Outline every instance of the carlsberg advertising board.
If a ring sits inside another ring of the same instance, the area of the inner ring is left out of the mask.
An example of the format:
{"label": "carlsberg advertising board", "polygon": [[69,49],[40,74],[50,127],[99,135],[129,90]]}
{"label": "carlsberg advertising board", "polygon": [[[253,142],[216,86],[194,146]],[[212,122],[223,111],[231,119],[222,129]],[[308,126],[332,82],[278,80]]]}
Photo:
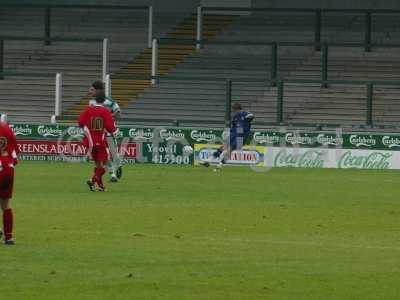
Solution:
{"label": "carlsberg advertising board", "polygon": [[[240,153],[234,152],[235,156],[230,158],[232,164],[239,165],[250,165],[254,163],[270,166],[337,168],[362,168],[383,169],[398,168],[398,153],[400,153],[400,134],[353,133],[283,130],[261,130],[251,132],[251,140],[252,148]],[[196,149],[197,161],[201,155],[208,155],[221,144],[223,130],[219,129],[199,128],[120,126],[116,136],[119,144],[129,145],[125,159],[125,163],[192,164],[194,156],[185,157],[182,153],[182,145],[207,145],[208,149]],[[69,143],[78,147],[83,137],[83,130],[77,126],[40,124],[11,124],[21,147],[21,158],[29,160],[58,160],[62,158],[75,156],[79,159],[85,160],[79,155],[71,155],[62,144]],[[265,162],[258,161],[261,156]],[[58,153],[53,153],[56,148]],[[260,149],[266,148],[265,152]],[[63,157],[59,157],[60,153]]]}
{"label": "carlsberg advertising board", "polygon": [[[400,135],[394,134],[347,133],[339,132],[308,132],[292,130],[279,131],[269,130],[264,130],[260,131],[252,131],[251,136],[252,144],[261,146],[272,147],[295,147],[312,148],[317,147],[354,149],[395,150],[400,150]],[[193,128],[151,127],[142,127],[125,125],[119,127],[117,138],[131,138],[138,141],[145,142],[150,142],[155,139],[165,141],[172,139],[184,139],[190,144],[217,144],[221,142],[223,129]],[[25,124],[11,124],[12,127],[18,139],[44,139],[46,140],[64,138],[62,139],[78,138],[83,136],[83,130],[76,126],[61,125]]]}

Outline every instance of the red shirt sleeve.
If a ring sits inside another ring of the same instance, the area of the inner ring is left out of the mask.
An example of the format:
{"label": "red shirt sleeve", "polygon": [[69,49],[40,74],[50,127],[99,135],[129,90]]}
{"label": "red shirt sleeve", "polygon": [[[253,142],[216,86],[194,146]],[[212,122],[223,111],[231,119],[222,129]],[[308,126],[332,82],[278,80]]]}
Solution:
{"label": "red shirt sleeve", "polygon": [[16,137],[12,129],[8,126],[9,134],[9,141],[11,153],[15,151],[15,154],[19,154],[19,149],[18,149]]}
{"label": "red shirt sleeve", "polygon": [[0,123],[0,135],[2,135],[2,137],[6,139],[5,149],[4,147],[1,151],[5,151],[7,154],[6,158],[0,156],[0,160],[1,164],[7,163],[6,164],[12,163],[14,165],[18,164],[17,163],[17,155],[19,151],[15,135],[13,131],[8,124],[4,123]]}
{"label": "red shirt sleeve", "polygon": [[88,126],[88,108],[86,108],[85,111],[82,112],[79,118],[78,123],[79,126],[82,127]]}

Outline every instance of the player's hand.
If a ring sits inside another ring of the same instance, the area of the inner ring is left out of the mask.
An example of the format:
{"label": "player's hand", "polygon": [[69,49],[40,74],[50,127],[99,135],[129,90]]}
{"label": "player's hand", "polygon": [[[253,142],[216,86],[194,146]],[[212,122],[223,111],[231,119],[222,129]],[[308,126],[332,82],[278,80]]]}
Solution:
{"label": "player's hand", "polygon": [[113,137],[116,138],[117,138],[117,137],[119,133],[119,128],[117,128],[112,134]]}
{"label": "player's hand", "polygon": [[116,120],[120,119],[121,115],[121,111],[117,111],[113,113],[113,118]]}

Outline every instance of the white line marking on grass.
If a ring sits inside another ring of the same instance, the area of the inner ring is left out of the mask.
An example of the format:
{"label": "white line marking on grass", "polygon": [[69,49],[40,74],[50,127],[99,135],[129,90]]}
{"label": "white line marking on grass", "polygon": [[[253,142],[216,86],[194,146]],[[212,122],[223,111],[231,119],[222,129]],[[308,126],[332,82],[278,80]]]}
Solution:
{"label": "white line marking on grass", "polygon": [[[400,247],[385,246],[365,245],[334,244],[327,244],[318,242],[304,241],[278,240],[249,239],[238,238],[234,237],[223,237],[219,238],[207,237],[195,237],[187,235],[184,233],[180,233],[182,240],[189,241],[197,241],[220,242],[239,243],[243,244],[256,243],[266,244],[281,245],[295,245],[300,246],[336,248],[353,249],[389,250],[400,251]],[[161,235],[141,232],[142,236],[136,238],[139,240],[148,238],[163,239],[174,239],[175,233],[171,233],[170,235]],[[98,231],[67,231],[70,233],[75,235],[80,233],[81,234],[92,234],[105,236],[109,235],[109,233]],[[114,232],[112,235],[126,238],[126,234]],[[135,232],[127,234],[135,239]],[[62,232],[65,233],[65,230]]]}

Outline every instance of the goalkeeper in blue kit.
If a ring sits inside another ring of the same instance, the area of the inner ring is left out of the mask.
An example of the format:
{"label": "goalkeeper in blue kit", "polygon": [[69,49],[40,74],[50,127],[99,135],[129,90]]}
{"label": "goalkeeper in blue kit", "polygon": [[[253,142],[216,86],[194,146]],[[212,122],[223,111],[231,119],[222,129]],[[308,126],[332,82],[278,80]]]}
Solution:
{"label": "goalkeeper in blue kit", "polygon": [[[217,167],[221,168],[222,164],[226,162],[227,157],[230,155],[231,151],[237,150],[241,150],[244,144],[249,142],[251,127],[251,123],[254,119],[254,115],[247,111],[242,110],[242,106],[238,103],[234,103],[232,107],[234,114],[229,132],[229,136],[226,143],[213,153],[213,157],[212,161],[217,161],[218,163]],[[210,161],[206,161],[202,163],[205,167],[210,165]]]}
{"label": "goalkeeper in blue kit", "polygon": [[[122,161],[119,154],[117,141],[113,135],[107,135],[106,138],[111,156],[107,165],[107,169],[111,177],[110,178],[110,182],[117,182],[122,176]],[[121,112],[119,104],[110,97],[108,95],[102,105],[108,109],[111,113],[115,122],[120,116]],[[94,82],[89,89],[88,95],[94,98],[88,103],[91,105],[95,103],[94,99],[99,92],[104,93],[104,83],[99,80]]]}

